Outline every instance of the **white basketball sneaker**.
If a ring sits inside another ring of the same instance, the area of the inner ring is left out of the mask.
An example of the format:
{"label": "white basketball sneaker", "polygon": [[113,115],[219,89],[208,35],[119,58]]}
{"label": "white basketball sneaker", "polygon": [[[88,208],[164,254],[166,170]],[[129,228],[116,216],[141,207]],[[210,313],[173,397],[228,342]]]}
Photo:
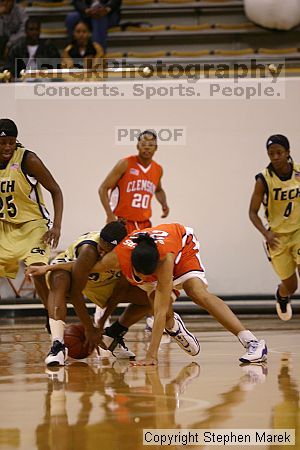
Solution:
{"label": "white basketball sneaker", "polygon": [[124,340],[122,336],[119,336],[114,338],[107,335],[103,335],[103,341],[112,355],[119,359],[128,359],[132,360],[135,359],[135,354],[129,350],[125,344]]}
{"label": "white basketball sneaker", "polygon": [[239,360],[244,363],[254,363],[266,361],[267,357],[268,351],[266,344],[264,340],[259,340],[261,341],[250,341],[247,345],[247,351]]}
{"label": "white basketball sneaker", "polygon": [[68,350],[66,346],[64,344],[57,340],[55,340],[52,345],[48,354],[45,360],[46,365],[53,366],[57,365],[64,366],[66,361],[68,357]]}
{"label": "white basketball sneaker", "polygon": [[183,350],[192,356],[196,356],[200,351],[200,345],[196,337],[192,333],[188,331],[184,324],[180,316],[176,313],[174,313],[174,322],[175,320],[174,326],[172,330],[165,329],[166,331],[176,342]]}

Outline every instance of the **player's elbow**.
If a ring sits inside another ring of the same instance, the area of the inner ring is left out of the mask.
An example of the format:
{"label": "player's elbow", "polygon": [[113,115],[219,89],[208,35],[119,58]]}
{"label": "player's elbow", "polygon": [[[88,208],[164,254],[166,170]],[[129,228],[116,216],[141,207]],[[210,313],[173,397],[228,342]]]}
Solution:
{"label": "player's elbow", "polygon": [[62,191],[59,185],[55,182],[51,188],[49,190],[50,194],[51,192],[52,197],[56,197],[54,198],[60,197],[62,200],[63,196]]}
{"label": "player's elbow", "polygon": [[99,187],[98,191],[100,198],[103,198],[103,196],[107,195],[108,191],[109,191],[109,187],[103,182]]}
{"label": "player's elbow", "polygon": [[257,217],[257,212],[255,211],[251,208],[250,208],[248,213],[250,221],[253,223],[254,222],[256,217]]}

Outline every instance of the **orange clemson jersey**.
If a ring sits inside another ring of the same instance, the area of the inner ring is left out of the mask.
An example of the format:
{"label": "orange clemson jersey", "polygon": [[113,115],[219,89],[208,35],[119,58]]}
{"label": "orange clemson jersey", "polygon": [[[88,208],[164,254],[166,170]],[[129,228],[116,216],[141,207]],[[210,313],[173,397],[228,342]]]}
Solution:
{"label": "orange clemson jersey", "polygon": [[[189,272],[204,272],[199,255],[199,244],[195,237],[191,228],[175,223],[171,224],[163,224],[153,227],[144,229],[141,233],[148,233],[156,242],[160,257],[162,261],[168,253],[173,253],[175,258],[174,261],[175,262],[173,276],[174,280]],[[146,282],[152,282],[157,280],[156,274],[150,275],[143,282],[137,281],[134,275],[131,260],[131,253],[135,246],[134,237],[139,235],[141,231],[136,231],[124,239],[114,250],[118,258],[122,272],[127,279],[133,284],[142,284]]]}
{"label": "orange clemson jersey", "polygon": [[111,208],[116,216],[124,218],[130,221],[135,221],[140,222],[148,220],[152,216],[151,201],[161,177],[162,173],[162,167],[153,160],[149,166],[145,167],[140,164],[137,156],[131,156],[125,159],[128,161],[128,168],[111,192],[110,199]]}

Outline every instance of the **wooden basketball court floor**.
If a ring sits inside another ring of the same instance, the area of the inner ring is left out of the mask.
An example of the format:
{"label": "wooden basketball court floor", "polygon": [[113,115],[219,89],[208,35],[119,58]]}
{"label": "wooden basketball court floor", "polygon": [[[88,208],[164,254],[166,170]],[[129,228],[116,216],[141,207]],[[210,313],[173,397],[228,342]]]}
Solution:
{"label": "wooden basketball court floor", "polygon": [[[143,429],[171,429],[179,431],[185,429],[219,430],[224,429],[296,429],[296,444],[292,446],[265,444],[246,448],[269,449],[300,449],[300,407],[299,400],[300,378],[300,316],[295,316],[290,322],[281,322],[276,316],[268,317],[242,317],[243,322],[259,337],[266,339],[269,349],[268,363],[242,366],[237,359],[245,352],[236,339],[208,317],[190,318],[185,319],[186,326],[197,335],[201,344],[201,353],[193,358],[186,354],[174,342],[161,344],[158,367],[132,367],[129,362],[111,358],[99,358],[94,355],[83,361],[70,361],[66,367],[47,369],[44,364],[44,358],[49,346],[49,337],[38,322],[17,323],[2,320],[0,324],[0,450],[109,450],[138,450],[147,448],[143,443]],[[128,346],[139,358],[143,356],[147,347],[147,339],[141,323],[127,334]],[[197,449],[217,449],[221,447],[211,444],[188,446]],[[172,445],[165,448],[178,449],[184,445]],[[237,450],[245,448],[243,444],[232,447]],[[164,448],[157,445],[148,448]]]}

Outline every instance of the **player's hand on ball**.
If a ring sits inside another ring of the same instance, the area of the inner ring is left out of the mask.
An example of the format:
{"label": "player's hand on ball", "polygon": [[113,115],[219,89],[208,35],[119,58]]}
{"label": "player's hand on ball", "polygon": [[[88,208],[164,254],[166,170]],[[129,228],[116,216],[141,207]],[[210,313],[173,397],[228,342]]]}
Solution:
{"label": "player's hand on ball", "polygon": [[95,348],[97,352],[99,356],[100,355],[99,346],[104,349],[108,349],[107,348],[104,342],[103,343],[102,335],[99,331],[99,329],[94,327],[90,327],[85,329],[86,344],[89,348],[89,352],[92,352]]}

